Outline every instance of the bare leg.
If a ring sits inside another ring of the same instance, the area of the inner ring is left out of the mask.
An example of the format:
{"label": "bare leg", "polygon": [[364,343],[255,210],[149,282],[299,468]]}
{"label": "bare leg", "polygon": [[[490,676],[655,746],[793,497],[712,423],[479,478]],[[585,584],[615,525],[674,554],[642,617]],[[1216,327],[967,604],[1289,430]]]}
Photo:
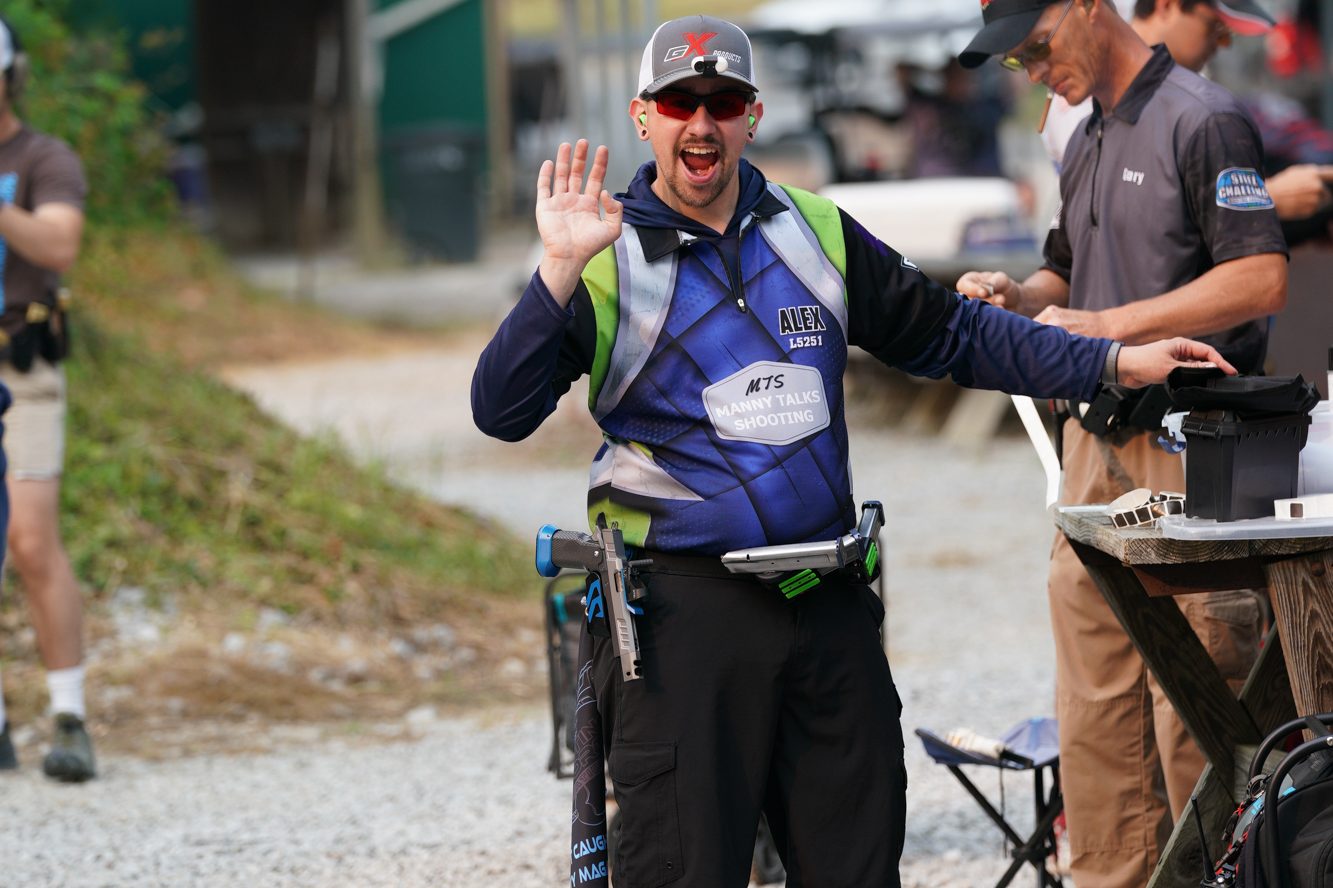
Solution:
{"label": "bare leg", "polygon": [[59,479],[27,480],[12,480],[8,481],[11,509],[8,537],[10,558],[23,584],[43,663],[48,671],[76,666],[82,662],[82,606],[80,590],[61,540],[58,521]]}

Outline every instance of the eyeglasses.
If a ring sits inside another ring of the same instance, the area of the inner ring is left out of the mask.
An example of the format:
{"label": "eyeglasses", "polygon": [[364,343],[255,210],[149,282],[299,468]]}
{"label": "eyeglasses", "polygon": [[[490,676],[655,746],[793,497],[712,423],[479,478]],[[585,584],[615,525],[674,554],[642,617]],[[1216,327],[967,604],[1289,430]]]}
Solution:
{"label": "eyeglasses", "polygon": [[1012,56],[1004,56],[999,59],[999,64],[1010,71],[1022,71],[1028,63],[1034,63],[1046,60],[1051,55],[1051,48],[1050,43],[1073,5],[1075,0],[1069,0],[1063,11],[1046,37],[1040,41]]}
{"label": "eyeglasses", "polygon": [[1199,3],[1190,11],[1196,16],[1204,19],[1205,26],[1209,28],[1209,38],[1217,47],[1230,47],[1232,40],[1232,32],[1230,28],[1216,10],[1205,3]]}
{"label": "eyeglasses", "polygon": [[657,103],[658,110],[668,117],[679,120],[689,120],[702,103],[708,112],[717,121],[730,120],[744,115],[749,105],[754,99],[754,93],[739,91],[723,91],[701,96],[681,91],[661,91],[650,97]]}

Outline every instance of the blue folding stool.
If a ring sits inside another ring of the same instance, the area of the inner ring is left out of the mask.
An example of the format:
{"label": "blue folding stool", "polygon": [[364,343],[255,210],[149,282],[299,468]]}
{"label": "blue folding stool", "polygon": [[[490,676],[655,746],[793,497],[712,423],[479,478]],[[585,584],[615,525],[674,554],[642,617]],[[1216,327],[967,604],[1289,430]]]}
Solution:
{"label": "blue folding stool", "polygon": [[[947,767],[1013,845],[1012,862],[995,888],[1003,888],[1008,885],[1026,861],[1037,870],[1038,888],[1063,887],[1060,876],[1047,870],[1046,861],[1056,850],[1054,824],[1064,807],[1060,788],[1057,721],[1050,718],[1031,718],[1014,725],[1000,739],[1006,751],[998,758],[957,747],[930,731],[918,727],[915,732],[922,741],[926,752],[934,761]],[[1034,778],[1035,825],[1031,836],[1024,840],[960,769],[960,765],[977,765],[1017,771],[1032,770]],[[1049,788],[1046,774],[1049,769]]]}

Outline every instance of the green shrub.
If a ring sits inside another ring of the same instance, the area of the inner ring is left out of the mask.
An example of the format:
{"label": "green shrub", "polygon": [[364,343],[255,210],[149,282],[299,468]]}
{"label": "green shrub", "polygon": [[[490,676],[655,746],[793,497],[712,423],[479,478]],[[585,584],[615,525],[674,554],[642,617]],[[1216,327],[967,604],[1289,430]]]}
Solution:
{"label": "green shrub", "polygon": [[66,3],[35,0],[8,0],[2,12],[17,33],[30,60],[31,74],[27,90],[15,107],[20,118],[37,129],[66,140],[82,160],[90,186],[86,212],[91,225],[117,227],[160,223],[171,217],[174,201],[166,173],[168,146],[160,134],[159,122],[146,110],[144,88],[130,77],[128,55],[121,35],[104,32],[74,33],[64,22]]}

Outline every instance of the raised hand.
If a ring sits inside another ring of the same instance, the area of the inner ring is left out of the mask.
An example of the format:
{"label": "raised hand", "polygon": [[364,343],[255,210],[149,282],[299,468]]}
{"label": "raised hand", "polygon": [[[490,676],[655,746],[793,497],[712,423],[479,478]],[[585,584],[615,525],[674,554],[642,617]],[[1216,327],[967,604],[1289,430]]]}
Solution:
{"label": "raised hand", "polygon": [[1117,361],[1117,383],[1128,386],[1135,387],[1164,382],[1168,374],[1177,367],[1196,367],[1217,366],[1230,375],[1237,374],[1236,368],[1224,359],[1214,348],[1203,343],[1183,338],[1176,338],[1154,342],[1140,346],[1125,346],[1121,348]]}
{"label": "raised hand", "polygon": [[555,161],[547,160],[541,165],[537,185],[536,219],[544,250],[540,271],[547,288],[561,305],[566,305],[582,270],[591,259],[616,240],[621,231],[622,207],[603,187],[609,153],[605,146],[598,146],[585,185],[583,179],[587,164],[588,142],[581,139],[571,148],[569,143],[561,143]]}

